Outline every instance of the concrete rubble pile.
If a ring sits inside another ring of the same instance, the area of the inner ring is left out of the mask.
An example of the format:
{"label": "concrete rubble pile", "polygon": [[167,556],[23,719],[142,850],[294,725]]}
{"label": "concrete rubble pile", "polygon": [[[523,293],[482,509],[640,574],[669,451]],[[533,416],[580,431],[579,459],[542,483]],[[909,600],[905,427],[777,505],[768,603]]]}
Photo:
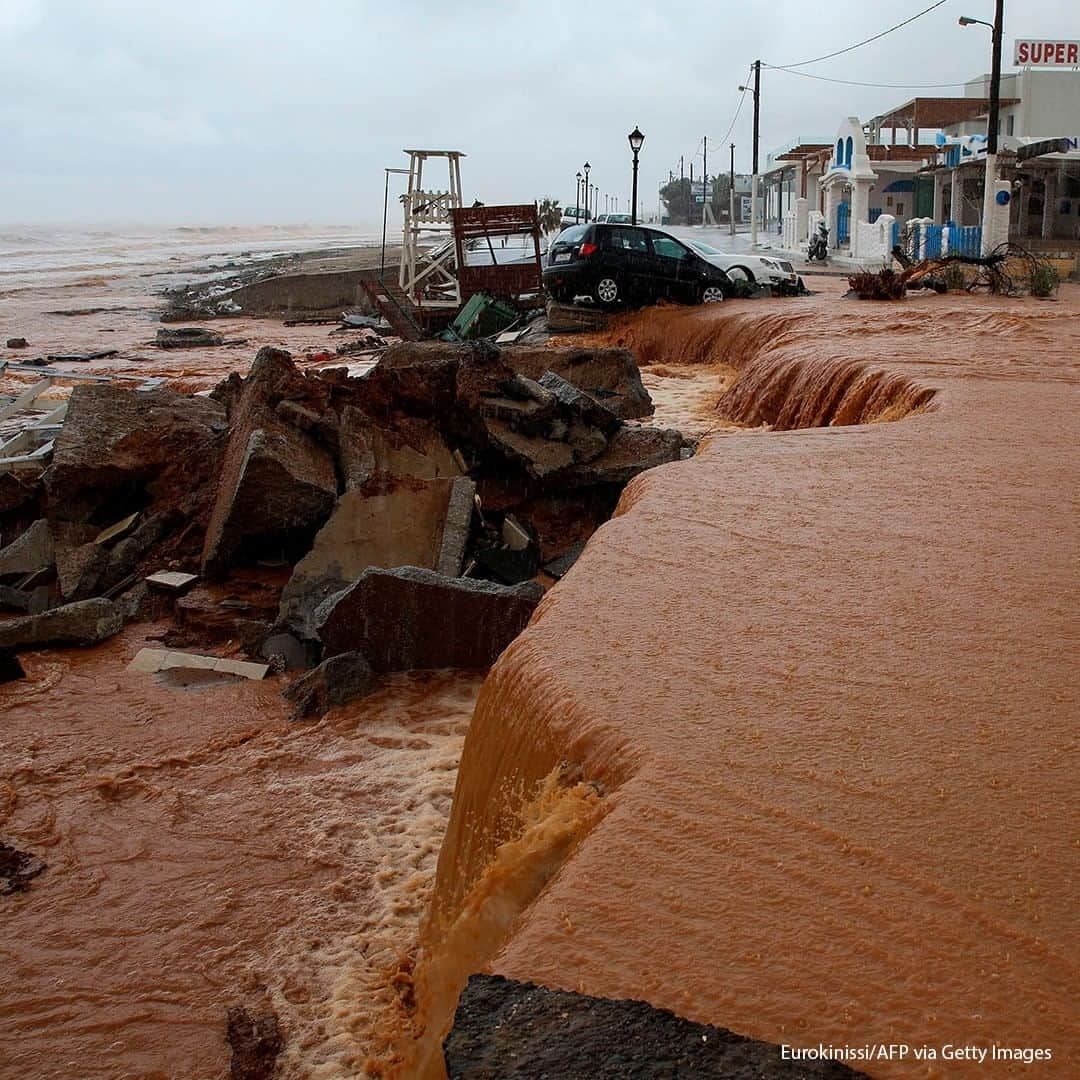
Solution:
{"label": "concrete rubble pile", "polygon": [[593,531],[611,515],[624,485],[644,469],[680,458],[682,434],[632,423],[653,411],[632,354],[625,350],[405,343],[390,347],[371,371],[355,378],[342,368],[303,373],[284,350],[260,349],[246,379],[233,374],[208,396],[187,397],[164,388],[138,393],[107,385],[81,385],[73,391],[50,466],[38,474],[0,475],[0,607],[22,614],[1,624],[0,650],[96,643],[131,621],[164,619],[170,627],[161,640],[170,649],[228,643],[275,670],[317,668],[292,686],[295,719],[315,714],[369,689],[380,673],[417,668],[487,666],[525,626],[547,582],[565,574]]}

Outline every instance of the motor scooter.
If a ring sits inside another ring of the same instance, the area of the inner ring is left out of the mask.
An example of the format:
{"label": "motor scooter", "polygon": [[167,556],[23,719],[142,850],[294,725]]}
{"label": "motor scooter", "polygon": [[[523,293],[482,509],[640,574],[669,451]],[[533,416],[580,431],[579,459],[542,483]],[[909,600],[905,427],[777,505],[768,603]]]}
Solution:
{"label": "motor scooter", "polygon": [[808,248],[807,258],[808,262],[818,259],[823,262],[828,261],[828,241],[829,231],[827,227],[820,225],[817,233],[810,238]]}

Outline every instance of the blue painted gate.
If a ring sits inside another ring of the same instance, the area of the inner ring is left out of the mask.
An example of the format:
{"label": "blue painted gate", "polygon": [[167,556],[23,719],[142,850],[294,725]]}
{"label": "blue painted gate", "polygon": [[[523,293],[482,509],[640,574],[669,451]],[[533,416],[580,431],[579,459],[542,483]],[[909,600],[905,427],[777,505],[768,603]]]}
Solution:
{"label": "blue painted gate", "polygon": [[837,245],[842,245],[848,243],[850,239],[850,204],[841,202],[837,208],[837,234],[836,241]]}
{"label": "blue painted gate", "polygon": [[961,227],[955,226],[950,229],[949,240],[949,253],[976,257],[980,255],[982,230],[980,226]]}

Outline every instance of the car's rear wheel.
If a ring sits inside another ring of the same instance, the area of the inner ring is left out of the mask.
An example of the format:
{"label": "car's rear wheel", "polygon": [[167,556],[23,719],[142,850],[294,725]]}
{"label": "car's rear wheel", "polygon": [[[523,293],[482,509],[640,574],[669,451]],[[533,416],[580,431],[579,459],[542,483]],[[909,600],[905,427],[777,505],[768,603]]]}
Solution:
{"label": "car's rear wheel", "polygon": [[730,278],[735,281],[744,281],[751,284],[755,282],[755,277],[748,267],[740,265],[727,268],[727,273]]}
{"label": "car's rear wheel", "polygon": [[718,285],[708,285],[701,290],[700,297],[700,302],[704,304],[722,302],[725,298],[723,289]]}
{"label": "car's rear wheel", "polygon": [[620,301],[620,290],[618,280],[608,274],[596,280],[592,294],[595,301],[600,305],[606,307],[612,307]]}

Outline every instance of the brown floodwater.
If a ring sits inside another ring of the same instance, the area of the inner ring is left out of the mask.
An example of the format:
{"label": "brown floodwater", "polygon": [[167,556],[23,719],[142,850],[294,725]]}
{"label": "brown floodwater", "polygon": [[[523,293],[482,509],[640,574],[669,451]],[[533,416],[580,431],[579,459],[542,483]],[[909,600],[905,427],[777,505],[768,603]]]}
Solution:
{"label": "brown floodwater", "polygon": [[[1064,286],[1059,303],[928,296],[889,306],[840,301],[837,282],[822,281],[820,296],[628,315],[594,341],[637,349],[662,422],[709,434],[695,458],[643,475],[487,680],[466,672],[387,677],[376,695],[311,724],[288,726],[278,679],[182,687],[125,671],[153,628],[132,628],[100,648],[29,654],[27,681],[0,687],[0,837],[50,864],[24,893],[3,897],[5,990],[0,999],[0,1077],[225,1077],[227,1006],[274,1007],[285,1035],[282,1076],[440,1075],[438,1044],[465,975],[481,969],[602,996],[633,997],[751,1035],[803,1045],[898,1041],[1052,1047],[1055,1064],[1076,1058],[1075,749],[1076,394],[1080,289]],[[251,361],[251,347],[112,363],[175,375],[184,389],[202,389]],[[43,318],[50,348],[93,345],[105,319],[134,345],[155,327],[144,311]],[[300,336],[324,343],[326,330],[240,320],[228,331],[297,348]],[[943,1066],[872,1065],[873,1075],[941,1075]]]}
{"label": "brown floodwater", "polygon": [[[873,1075],[1069,1074],[1080,1051],[1076,848],[1077,584],[1076,390],[1080,349],[1080,288],[1064,285],[1057,302],[932,295],[884,305],[839,299],[840,282],[814,282],[825,296],[644,313],[617,324],[605,339],[637,348],[644,364],[732,365],[738,374],[717,402],[728,418],[756,429],[707,439],[693,460],[654,469],[630,484],[617,511],[488,675],[467,738],[418,969],[420,1045],[400,1075],[440,1075],[437,1047],[465,976],[478,968],[559,988],[644,1001],[752,1036],[805,1047],[899,1043],[935,1049],[938,1059],[856,1062]],[[544,815],[534,796],[567,772],[598,801],[589,813]],[[953,1062],[942,1057],[949,1045],[1050,1051],[1050,1064]],[[554,843],[540,820],[567,824]]]}
{"label": "brown floodwater", "polygon": [[386,677],[374,697],[333,711],[320,722],[289,726],[279,678],[180,688],[125,668],[145,639],[144,626],[91,650],[56,650],[25,655],[28,680],[0,687],[0,839],[46,860],[49,868],[24,891],[2,898],[4,991],[0,998],[0,1076],[16,1078],[227,1077],[226,1010],[231,1004],[270,1005],[278,1014],[286,1042],[280,1076],[298,1077],[354,1075],[385,1048],[400,999],[398,970],[408,967],[448,811],[460,748],[481,679],[480,673],[423,673]]}

